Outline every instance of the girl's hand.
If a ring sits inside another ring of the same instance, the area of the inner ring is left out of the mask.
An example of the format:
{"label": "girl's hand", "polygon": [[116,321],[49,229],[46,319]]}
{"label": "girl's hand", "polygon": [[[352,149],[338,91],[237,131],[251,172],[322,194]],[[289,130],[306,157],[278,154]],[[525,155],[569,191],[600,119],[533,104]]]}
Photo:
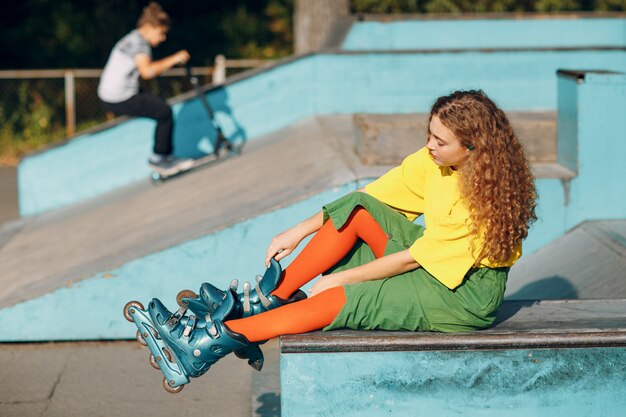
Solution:
{"label": "girl's hand", "polygon": [[337,276],[331,275],[327,275],[319,278],[315,284],[311,288],[309,291],[310,292],[310,296],[314,296],[318,294],[331,288],[337,287],[343,285],[341,281]]}
{"label": "girl's hand", "polygon": [[267,248],[265,262],[266,266],[269,266],[270,260],[273,256],[278,261],[292,253],[304,237],[302,233],[298,231],[298,229],[294,227],[283,232],[274,237]]}

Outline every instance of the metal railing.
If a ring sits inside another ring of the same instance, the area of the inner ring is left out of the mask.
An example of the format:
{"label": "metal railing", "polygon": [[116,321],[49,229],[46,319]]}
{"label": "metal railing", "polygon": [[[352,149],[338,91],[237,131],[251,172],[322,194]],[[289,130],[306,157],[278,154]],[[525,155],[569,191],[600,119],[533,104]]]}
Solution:
{"label": "metal railing", "polygon": [[[3,86],[2,82],[17,82],[21,80],[26,83],[26,90],[33,89],[43,92],[34,96],[34,101],[45,101],[53,109],[50,113],[57,114],[56,121],[60,120],[58,107],[63,101],[65,133],[68,138],[75,135],[77,131],[77,110],[82,110],[84,121],[89,120],[94,122],[103,121],[106,117],[97,98],[97,81],[102,73],[102,69],[53,69],[51,70],[0,70],[0,117],[10,117],[5,108],[11,103],[15,104],[15,100],[23,100],[24,93],[19,92],[20,86]],[[218,55],[215,59],[213,67],[192,67],[194,75],[201,77],[203,83],[220,84],[224,82],[229,71],[260,67],[268,65],[271,61],[259,59],[227,59],[222,55]],[[184,68],[173,68],[163,74],[156,80],[152,81],[149,89],[165,98],[176,95],[192,87],[184,85],[186,76]],[[46,88],[32,83],[44,81],[48,80],[55,85]],[[59,80],[63,80],[62,100],[60,99],[61,93],[58,86]],[[29,104],[23,104],[20,112],[27,111],[31,108]],[[39,124],[46,124],[52,121],[43,121]],[[77,99],[77,90],[81,93]],[[78,89],[79,80],[81,85]]]}

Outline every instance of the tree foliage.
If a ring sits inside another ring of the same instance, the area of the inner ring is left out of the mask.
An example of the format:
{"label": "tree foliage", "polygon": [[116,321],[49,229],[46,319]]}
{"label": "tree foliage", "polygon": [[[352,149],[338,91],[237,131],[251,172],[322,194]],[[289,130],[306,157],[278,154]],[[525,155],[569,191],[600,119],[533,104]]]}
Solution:
{"label": "tree foliage", "polygon": [[[135,27],[142,9],[149,1],[107,0],[22,0],[7,3],[0,15],[0,66],[4,69],[37,68],[102,68],[114,43]],[[181,49],[190,50],[193,65],[210,65],[217,54],[224,54],[230,58],[247,57],[273,58],[289,55],[292,50],[292,20],[293,0],[272,0],[222,1],[213,0],[191,1],[159,0],[159,4],[171,15],[172,25],[166,42],[154,51],[157,58]]]}
{"label": "tree foliage", "polygon": [[626,11],[626,0],[352,0],[353,11],[357,13],[394,13],[478,13],[501,12],[562,12],[585,11]]}
{"label": "tree foliage", "polygon": [[[149,0],[134,1],[122,0],[21,0],[6,3],[0,16],[0,68],[7,69],[32,68],[99,68],[103,66],[114,43],[134,27],[141,11]],[[292,52],[293,38],[292,32],[294,0],[248,0],[226,1],[210,0],[196,1],[160,0],[161,5],[171,15],[172,23],[168,41],[154,51],[157,58],[183,48],[190,51],[193,65],[210,65],[217,54],[224,54],[231,58],[274,58],[288,55]],[[351,0],[353,13],[422,13],[519,12],[595,11],[626,11],[626,0]]]}

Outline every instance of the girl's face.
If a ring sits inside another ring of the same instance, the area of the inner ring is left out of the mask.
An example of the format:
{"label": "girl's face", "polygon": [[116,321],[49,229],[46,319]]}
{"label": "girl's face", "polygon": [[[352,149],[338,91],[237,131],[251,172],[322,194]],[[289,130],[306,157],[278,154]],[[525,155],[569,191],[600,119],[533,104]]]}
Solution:
{"label": "girl's face", "polygon": [[167,32],[168,32],[168,28],[164,26],[154,26],[150,24],[146,24],[143,33],[145,39],[149,42],[152,47],[156,47],[157,46],[166,40]]}
{"label": "girl's face", "polygon": [[467,156],[469,151],[459,140],[450,129],[443,125],[438,116],[434,115],[431,120],[429,127],[429,135],[427,145],[431,157],[436,164],[443,167],[449,166],[455,169],[462,165]]}

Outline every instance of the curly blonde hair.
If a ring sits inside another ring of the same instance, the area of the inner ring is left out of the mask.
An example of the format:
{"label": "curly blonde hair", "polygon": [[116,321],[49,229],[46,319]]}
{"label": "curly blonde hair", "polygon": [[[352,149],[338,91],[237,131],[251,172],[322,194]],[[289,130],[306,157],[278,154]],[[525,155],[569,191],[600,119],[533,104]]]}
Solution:
{"label": "curly blonde hair", "polygon": [[438,116],[443,125],[452,131],[461,144],[470,150],[464,162],[459,168],[459,191],[470,213],[469,228],[473,236],[482,236],[484,243],[476,263],[486,258],[495,263],[503,263],[510,259],[521,240],[527,236],[530,224],[537,219],[535,212],[537,194],[529,164],[523,149],[504,112],[482,91],[457,91],[437,99],[432,108],[429,120],[434,116]]}

